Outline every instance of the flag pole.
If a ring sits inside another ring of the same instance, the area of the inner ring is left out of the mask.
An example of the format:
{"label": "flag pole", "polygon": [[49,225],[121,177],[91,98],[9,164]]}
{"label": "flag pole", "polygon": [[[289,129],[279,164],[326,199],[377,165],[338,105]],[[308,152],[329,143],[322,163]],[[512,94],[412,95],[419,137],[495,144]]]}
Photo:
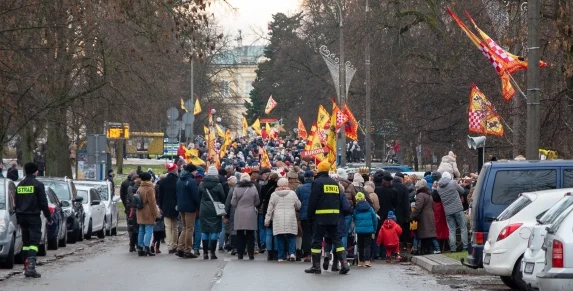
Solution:
{"label": "flag pole", "polygon": [[513,77],[512,75],[506,72],[504,73],[507,74],[510,78],[510,79],[512,82],[517,88],[521,95],[522,96],[527,100],[527,96],[526,95],[521,89],[517,82]]}

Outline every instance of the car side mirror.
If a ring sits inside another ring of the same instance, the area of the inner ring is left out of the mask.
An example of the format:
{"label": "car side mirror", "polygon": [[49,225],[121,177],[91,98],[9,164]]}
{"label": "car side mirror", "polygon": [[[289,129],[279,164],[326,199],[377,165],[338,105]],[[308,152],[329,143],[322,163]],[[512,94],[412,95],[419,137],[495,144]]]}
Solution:
{"label": "car side mirror", "polygon": [[72,201],[76,202],[80,202],[80,204],[83,200],[83,197],[79,196],[78,196]]}
{"label": "car side mirror", "polygon": [[113,196],[112,201],[116,203],[120,201],[120,197],[118,196]]}
{"label": "car side mirror", "polygon": [[70,205],[71,204],[67,201],[61,201],[60,203],[62,207],[69,207]]}
{"label": "car side mirror", "polygon": [[91,203],[92,206],[99,205],[100,204],[100,200],[92,200]]}

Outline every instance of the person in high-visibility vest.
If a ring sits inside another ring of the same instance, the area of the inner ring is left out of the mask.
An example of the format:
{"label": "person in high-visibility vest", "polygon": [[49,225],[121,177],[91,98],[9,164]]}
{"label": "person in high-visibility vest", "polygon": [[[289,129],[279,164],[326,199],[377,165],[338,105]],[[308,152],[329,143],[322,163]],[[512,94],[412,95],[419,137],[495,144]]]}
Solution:
{"label": "person in high-visibility vest", "polygon": [[322,242],[326,233],[330,237],[337,257],[341,263],[340,274],[347,274],[350,269],[349,265],[346,259],[346,252],[341,240],[337,233],[339,216],[343,198],[340,194],[342,190],[337,182],[332,179],[329,175],[329,171],[331,166],[329,162],[325,160],[317,166],[318,173],[311,187],[311,191],[308,208],[308,219],[312,222],[313,230],[311,249],[312,266],[304,271],[307,273],[321,274],[320,266],[322,249]]}

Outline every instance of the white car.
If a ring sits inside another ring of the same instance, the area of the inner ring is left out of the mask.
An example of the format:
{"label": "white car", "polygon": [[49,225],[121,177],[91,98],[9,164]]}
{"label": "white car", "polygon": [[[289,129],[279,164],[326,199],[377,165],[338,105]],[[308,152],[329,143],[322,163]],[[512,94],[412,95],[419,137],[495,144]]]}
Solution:
{"label": "white car", "polygon": [[551,226],[560,216],[569,214],[573,209],[573,196],[571,193],[567,193],[561,200],[554,205],[537,220],[538,224],[532,227],[532,233],[529,239],[528,246],[523,256],[521,268],[523,279],[529,289],[533,289],[538,288],[537,279],[537,274],[541,272],[545,265],[545,251],[542,246],[547,233],[547,228]]}
{"label": "white car", "polygon": [[98,238],[105,238],[105,205],[100,196],[98,191],[94,187],[90,186],[77,186],[77,195],[83,198],[82,205],[84,209],[85,215],[85,220],[83,233],[85,239],[90,239],[93,234],[96,233]]}
{"label": "white car", "polygon": [[120,196],[115,196],[114,189],[112,189],[112,184],[108,181],[97,181],[81,180],[77,180],[73,182],[77,186],[86,186],[95,188],[98,192],[105,206],[106,213],[104,222],[105,228],[106,236],[117,235],[118,220],[119,210],[116,203],[120,200]]}
{"label": "white car", "polygon": [[531,233],[531,229],[536,223],[536,217],[547,210],[563,197],[567,193],[573,191],[573,189],[556,189],[551,190],[523,193],[498,216],[496,220],[491,225],[489,231],[488,238],[484,246],[483,257],[483,263],[485,271],[490,274],[500,276],[501,280],[510,288],[524,290],[526,286],[522,278],[521,265],[521,259],[527,247],[527,243]]}

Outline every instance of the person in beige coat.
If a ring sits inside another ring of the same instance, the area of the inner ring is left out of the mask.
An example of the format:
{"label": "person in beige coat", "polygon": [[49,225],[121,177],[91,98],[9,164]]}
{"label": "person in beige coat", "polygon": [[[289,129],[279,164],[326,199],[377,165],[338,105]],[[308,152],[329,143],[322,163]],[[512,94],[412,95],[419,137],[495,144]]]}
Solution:
{"label": "person in beige coat", "polygon": [[455,178],[461,178],[460,173],[457,166],[456,159],[456,155],[451,151],[449,151],[448,155],[442,157],[442,159],[438,170],[442,175],[444,172],[448,172]]}
{"label": "person in beige coat", "polygon": [[365,193],[369,198],[372,203],[371,207],[372,206],[376,212],[378,212],[380,208],[380,206],[379,199],[374,190],[375,188],[373,184],[375,184],[373,182],[369,181],[365,183],[364,189],[366,193]]}
{"label": "person in beige coat", "polygon": [[151,180],[151,175],[145,172],[139,175],[142,181],[140,186],[136,193],[139,194],[141,201],[143,205],[143,209],[136,209],[137,223],[139,226],[138,240],[139,252],[138,251],[139,256],[154,256],[155,254],[150,251],[151,238],[156,220],[159,216],[159,211],[155,197],[155,188]]}
{"label": "person in beige coat", "polygon": [[301,207],[301,203],[295,192],[288,187],[288,179],[284,178],[280,178],[278,181],[278,186],[273,194],[271,195],[267,212],[265,219],[265,226],[269,227],[272,219],[272,228],[277,244],[279,263],[287,259],[287,255],[285,253],[285,239],[288,243],[288,253],[290,262],[296,259],[295,253],[296,251],[296,235],[298,231],[297,212]]}

